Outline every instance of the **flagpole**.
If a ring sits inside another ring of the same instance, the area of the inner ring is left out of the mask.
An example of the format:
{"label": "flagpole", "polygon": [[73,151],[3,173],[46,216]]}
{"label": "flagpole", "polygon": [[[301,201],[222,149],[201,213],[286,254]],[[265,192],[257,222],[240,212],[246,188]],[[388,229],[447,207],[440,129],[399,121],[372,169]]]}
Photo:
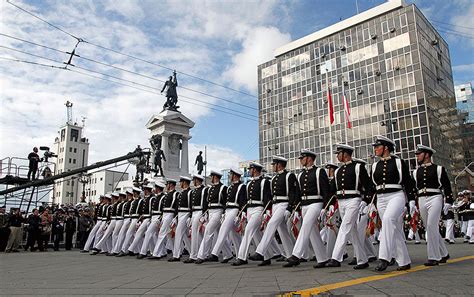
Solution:
{"label": "flagpole", "polygon": [[332,164],[333,160],[333,152],[332,135],[332,124],[330,120],[331,115],[330,114],[330,106],[329,97],[330,85],[328,79],[328,71],[326,67],[326,78],[327,90],[328,108],[329,129],[330,150],[330,157],[329,159]]}
{"label": "flagpole", "polygon": [[[343,99],[344,109],[345,117],[347,117],[346,110],[346,106],[345,106],[347,98],[345,95],[345,83],[343,78],[342,85],[342,91]],[[345,130],[345,134],[344,132],[345,138],[345,143],[348,144],[347,141],[347,132],[348,134],[347,128],[347,124],[344,126],[346,127]],[[347,119],[346,120],[347,122]]]}

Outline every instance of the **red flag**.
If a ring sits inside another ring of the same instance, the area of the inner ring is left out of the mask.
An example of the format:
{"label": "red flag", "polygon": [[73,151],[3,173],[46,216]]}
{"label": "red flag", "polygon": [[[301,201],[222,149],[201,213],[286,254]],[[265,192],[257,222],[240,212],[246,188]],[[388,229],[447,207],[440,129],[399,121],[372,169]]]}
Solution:
{"label": "red flag", "polygon": [[330,124],[333,124],[334,122],[334,108],[331,93],[329,85],[328,84],[327,97],[328,97],[329,113]]}
{"label": "red flag", "polygon": [[349,129],[352,128],[351,122],[350,119],[350,108],[349,103],[345,94],[345,92],[343,92],[343,101],[345,113],[346,120],[347,122],[347,126]]}

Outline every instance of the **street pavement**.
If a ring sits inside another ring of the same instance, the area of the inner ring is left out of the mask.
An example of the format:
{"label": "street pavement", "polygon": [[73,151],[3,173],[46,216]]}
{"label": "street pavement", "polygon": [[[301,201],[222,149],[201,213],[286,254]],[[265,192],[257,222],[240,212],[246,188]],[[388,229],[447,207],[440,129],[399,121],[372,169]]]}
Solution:
{"label": "street pavement", "polygon": [[[229,264],[207,263],[200,265],[175,262],[143,260],[138,260],[133,257],[107,257],[103,255],[90,256],[77,251],[2,253],[0,257],[0,296],[22,295],[27,296],[49,295],[64,296],[86,295],[115,296],[167,296],[274,296],[299,291],[295,296],[309,296],[319,292],[327,296],[337,295],[380,296],[392,295],[407,296],[415,295],[434,296],[443,295],[474,296],[474,245],[459,243],[448,246],[451,258],[454,262],[426,269],[423,264],[426,259],[426,244],[416,245],[408,243],[413,269],[407,273],[394,273],[396,267],[390,267],[385,274],[374,272],[375,263],[371,263],[370,269],[355,271],[345,263],[339,268],[329,268],[318,270],[312,268],[313,262],[305,263],[293,268],[282,268],[280,263],[273,262],[271,266],[258,267],[256,262],[251,262],[247,265],[234,267]],[[378,280],[374,279],[382,275],[387,278]],[[352,255],[352,246],[347,248]]]}

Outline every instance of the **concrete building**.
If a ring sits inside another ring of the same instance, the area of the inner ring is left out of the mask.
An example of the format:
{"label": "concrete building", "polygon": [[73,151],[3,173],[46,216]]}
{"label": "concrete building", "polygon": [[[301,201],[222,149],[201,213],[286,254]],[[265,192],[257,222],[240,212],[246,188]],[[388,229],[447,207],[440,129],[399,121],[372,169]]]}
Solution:
{"label": "concrete building", "polygon": [[[88,176],[88,183],[81,183],[81,192],[83,188],[84,189],[86,201],[90,201],[97,202],[99,196],[113,191],[117,191],[121,190],[121,185],[123,181],[128,181],[130,174],[119,171],[106,170],[98,172],[94,173]],[[130,188],[132,185],[130,183]]]}
{"label": "concrete building", "polygon": [[[56,160],[56,165],[54,174],[58,174],[82,167],[87,166],[88,162],[89,143],[87,138],[82,135],[83,127],[69,121],[59,129],[59,137],[55,138],[54,151],[58,156]],[[78,180],[79,176],[75,175],[64,179],[57,180],[55,184],[53,196],[51,197],[53,203],[63,204],[70,203],[76,204],[80,199],[82,188],[80,188]]]}
{"label": "concrete building", "polygon": [[474,124],[474,98],[472,85],[470,82],[464,84],[456,85],[455,87],[456,105],[457,109],[461,112],[466,113],[465,123]]}
{"label": "concrete building", "polygon": [[[409,162],[411,169],[416,168],[415,153],[416,144],[429,145],[437,150],[435,161],[451,170],[459,168],[462,158],[456,149],[456,143],[460,143],[459,132],[459,118],[456,113],[453,81],[448,45],[415,5],[407,5],[401,0],[392,0],[285,45],[275,50],[275,58],[258,66],[260,160],[270,172],[271,155],[283,155],[289,159],[289,169],[295,169],[300,167],[297,157],[300,149],[309,148],[317,153],[317,165],[336,160],[332,153],[335,143],[345,142],[355,147],[355,155],[373,163],[373,149],[371,145],[374,135],[385,135],[394,139],[397,147],[395,152]],[[328,102],[329,91],[334,105],[334,122],[330,126]],[[343,94],[347,98],[352,128],[348,128],[344,105]]]}

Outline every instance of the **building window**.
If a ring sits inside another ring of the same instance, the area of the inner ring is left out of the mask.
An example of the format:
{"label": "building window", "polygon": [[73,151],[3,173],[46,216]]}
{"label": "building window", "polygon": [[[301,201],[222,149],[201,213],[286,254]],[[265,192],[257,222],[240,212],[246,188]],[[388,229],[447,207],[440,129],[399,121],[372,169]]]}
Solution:
{"label": "building window", "polygon": [[101,181],[104,179],[101,177],[100,180]]}
{"label": "building window", "polygon": [[70,133],[71,131],[70,141],[72,141],[77,142],[79,137],[79,130],[77,129],[71,129]]}
{"label": "building window", "polygon": [[72,159],[70,157],[69,159],[69,164],[71,164],[72,163]]}
{"label": "building window", "polygon": [[265,68],[262,68],[261,73],[261,78],[263,79],[270,76],[277,74],[277,64],[272,65]]}
{"label": "building window", "polygon": [[69,152],[72,152],[72,147],[69,147]]}
{"label": "building window", "polygon": [[76,159],[73,159],[73,164],[76,164]]}
{"label": "building window", "polygon": [[381,23],[382,29],[382,33],[384,34],[389,32],[388,23],[389,22],[385,21]]}
{"label": "building window", "polygon": [[406,14],[401,14],[400,17],[400,23],[402,28],[407,26],[407,18]]}
{"label": "building window", "polygon": [[61,141],[64,141],[65,139],[66,129],[62,129],[61,132]]}
{"label": "building window", "polygon": [[77,148],[74,148],[73,152],[74,150],[74,153],[77,153]]}

